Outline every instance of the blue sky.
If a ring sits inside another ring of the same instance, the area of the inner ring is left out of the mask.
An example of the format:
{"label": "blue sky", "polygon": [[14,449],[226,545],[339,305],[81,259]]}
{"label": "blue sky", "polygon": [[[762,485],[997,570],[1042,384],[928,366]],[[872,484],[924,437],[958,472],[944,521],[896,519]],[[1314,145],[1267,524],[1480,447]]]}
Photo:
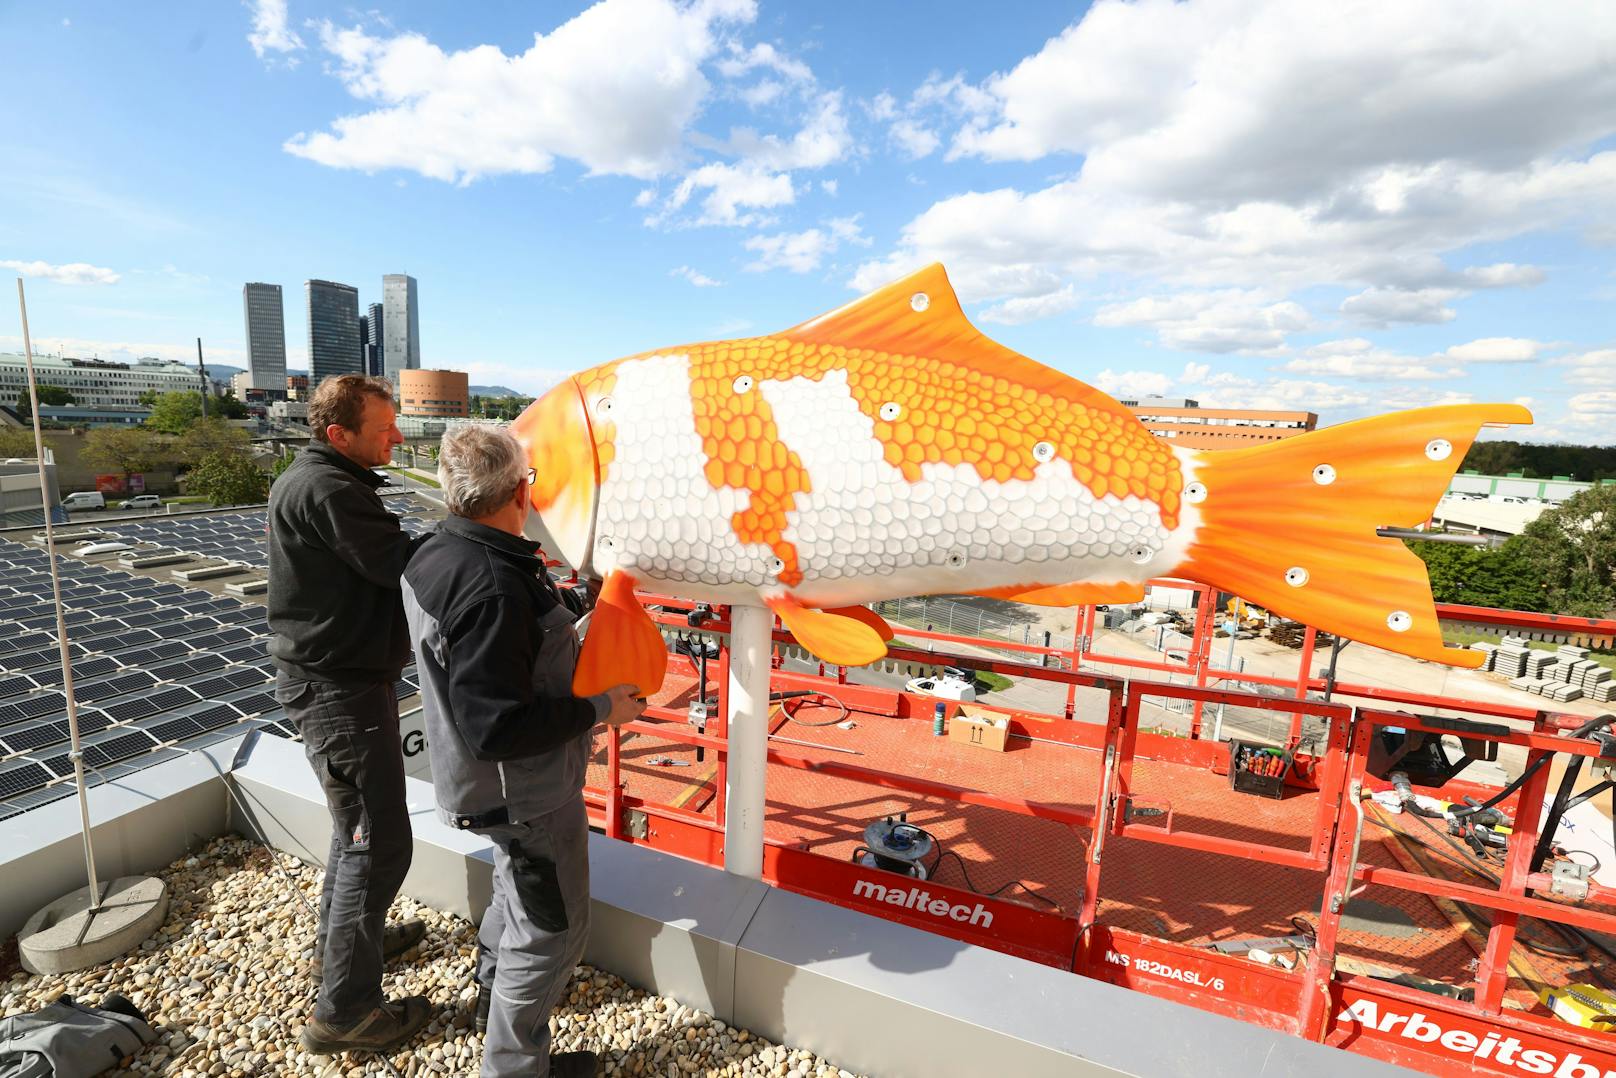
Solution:
{"label": "blue sky", "polygon": [[[315,276],[358,285],[363,303],[379,300],[382,274],[408,271],[420,280],[423,363],[535,392],[572,370],[646,348],[785,328],[934,259],[945,263],[973,319],[1005,344],[1116,394],[1192,395],[1206,404],[1314,409],[1325,423],[1443,400],[1527,400],[1538,417],[1532,440],[1616,442],[1616,23],[1601,0],[1526,6],[1507,0],[1205,2],[815,5],[743,0],[607,0],[594,6],[396,3],[369,10],[293,0],[241,3],[4,5],[0,14],[15,102],[0,122],[0,271],[26,276],[36,345],[70,354],[192,356],[199,335],[212,362],[243,364],[241,283],[257,279],[285,286],[290,364],[307,357],[302,281]],[[0,303],[0,350],[20,347],[19,320]]]}

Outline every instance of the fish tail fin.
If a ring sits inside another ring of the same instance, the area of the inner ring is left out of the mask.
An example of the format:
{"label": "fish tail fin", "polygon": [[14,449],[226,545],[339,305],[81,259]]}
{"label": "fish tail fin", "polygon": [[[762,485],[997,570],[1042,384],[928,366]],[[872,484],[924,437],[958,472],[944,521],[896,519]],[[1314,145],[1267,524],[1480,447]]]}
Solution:
{"label": "fish tail fin", "polygon": [[1176,574],[1237,594],[1281,615],[1377,647],[1458,667],[1480,666],[1482,653],[1444,646],[1424,563],[1399,540],[1376,535],[1379,527],[1414,527],[1425,523],[1482,425],[1531,422],[1530,412],[1516,404],[1433,406],[1352,422],[1252,448],[1186,453],[1186,517],[1195,530]]}
{"label": "fish tail fin", "polygon": [[663,684],[667,663],[666,645],[656,625],[634,596],[635,577],[618,569],[608,576],[593,609],[589,629],[574,670],[573,693],[579,697],[596,695],[620,684],[635,685],[641,697],[655,694]]}

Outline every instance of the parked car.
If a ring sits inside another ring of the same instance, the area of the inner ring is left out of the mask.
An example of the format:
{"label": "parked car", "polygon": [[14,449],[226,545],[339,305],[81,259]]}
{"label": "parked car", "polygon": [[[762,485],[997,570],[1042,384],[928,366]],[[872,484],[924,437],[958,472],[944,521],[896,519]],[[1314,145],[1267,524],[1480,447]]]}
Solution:
{"label": "parked car", "polygon": [[142,494],[118,502],[118,509],[141,509],[161,507],[163,503],[160,496],[153,494]]}
{"label": "parked car", "polygon": [[62,508],[70,511],[75,510],[104,509],[106,505],[104,496],[101,492],[87,491],[69,493],[62,501]]}

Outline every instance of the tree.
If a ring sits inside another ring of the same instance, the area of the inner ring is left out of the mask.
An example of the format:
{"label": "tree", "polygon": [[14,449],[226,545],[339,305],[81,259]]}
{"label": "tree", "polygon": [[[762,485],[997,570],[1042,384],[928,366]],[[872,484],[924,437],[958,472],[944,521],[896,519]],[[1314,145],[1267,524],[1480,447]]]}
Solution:
{"label": "tree", "polygon": [[126,490],[128,477],[169,463],[171,458],[168,446],[152,431],[136,427],[104,427],[89,431],[79,457],[83,463],[98,471],[120,473],[124,476]]}
{"label": "tree", "polygon": [[151,429],[177,435],[182,434],[201,417],[201,393],[194,392],[166,392],[157,397],[152,406],[152,412],[144,422]]}
{"label": "tree", "polygon": [[277,458],[270,469],[270,479],[271,483],[278,479],[291,465],[296,458],[296,453],[289,453]]}
{"label": "tree", "polygon": [[39,404],[46,406],[66,406],[76,403],[76,397],[67,389],[51,385],[37,385],[37,393]]}
{"label": "tree", "polygon": [[34,458],[36,450],[32,429],[17,427],[0,427],[0,458]]}
{"label": "tree", "polygon": [[222,450],[207,454],[188,472],[188,490],[207,497],[214,505],[237,505],[264,501],[268,495],[269,479],[246,454],[235,450]]}
{"label": "tree", "polygon": [[245,453],[251,439],[243,429],[232,426],[222,418],[197,419],[179,438],[176,447],[178,458],[189,465],[195,465],[210,454],[223,451]]}
{"label": "tree", "polygon": [[227,419],[241,419],[248,418],[249,412],[246,404],[237,399],[232,392],[221,395],[216,395],[209,400],[209,416]]}
{"label": "tree", "polygon": [[1409,548],[1426,563],[1433,595],[1438,602],[1532,611],[1547,611],[1548,598],[1540,580],[1536,581],[1526,561],[1521,537],[1513,537],[1502,547],[1494,549],[1464,546],[1434,541],[1408,541]]}
{"label": "tree", "polygon": [[1526,570],[1546,588],[1551,612],[1602,618],[1616,606],[1616,484],[1607,484],[1581,491],[1560,505],[1549,510],[1530,523],[1520,537]]}

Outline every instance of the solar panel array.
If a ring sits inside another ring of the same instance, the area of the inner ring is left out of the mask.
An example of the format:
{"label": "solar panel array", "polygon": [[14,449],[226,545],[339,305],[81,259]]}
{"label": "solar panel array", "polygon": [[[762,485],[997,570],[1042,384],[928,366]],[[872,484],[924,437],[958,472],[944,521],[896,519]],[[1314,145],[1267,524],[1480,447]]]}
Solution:
{"label": "solar panel array", "polygon": [[[263,510],[216,516],[158,516],[130,522],[120,521],[111,526],[110,535],[126,541],[153,544],[158,548],[172,550],[202,557],[242,563],[260,569],[267,569],[267,514]],[[432,520],[411,510],[400,515],[400,525],[411,535],[419,534],[432,526]]]}
{"label": "solar panel array", "polygon": [[[107,782],[258,725],[280,737],[297,737],[273,695],[274,668],[267,652],[268,632],[265,607],[66,556],[58,557],[86,779],[92,785]],[[35,547],[0,538],[0,820],[74,793],[68,727],[47,553]],[[118,526],[120,533],[203,555],[263,564],[263,511],[226,517],[181,519]],[[401,699],[417,690],[412,666],[397,685]],[[427,518],[405,517],[404,526],[414,534],[431,526]]]}

